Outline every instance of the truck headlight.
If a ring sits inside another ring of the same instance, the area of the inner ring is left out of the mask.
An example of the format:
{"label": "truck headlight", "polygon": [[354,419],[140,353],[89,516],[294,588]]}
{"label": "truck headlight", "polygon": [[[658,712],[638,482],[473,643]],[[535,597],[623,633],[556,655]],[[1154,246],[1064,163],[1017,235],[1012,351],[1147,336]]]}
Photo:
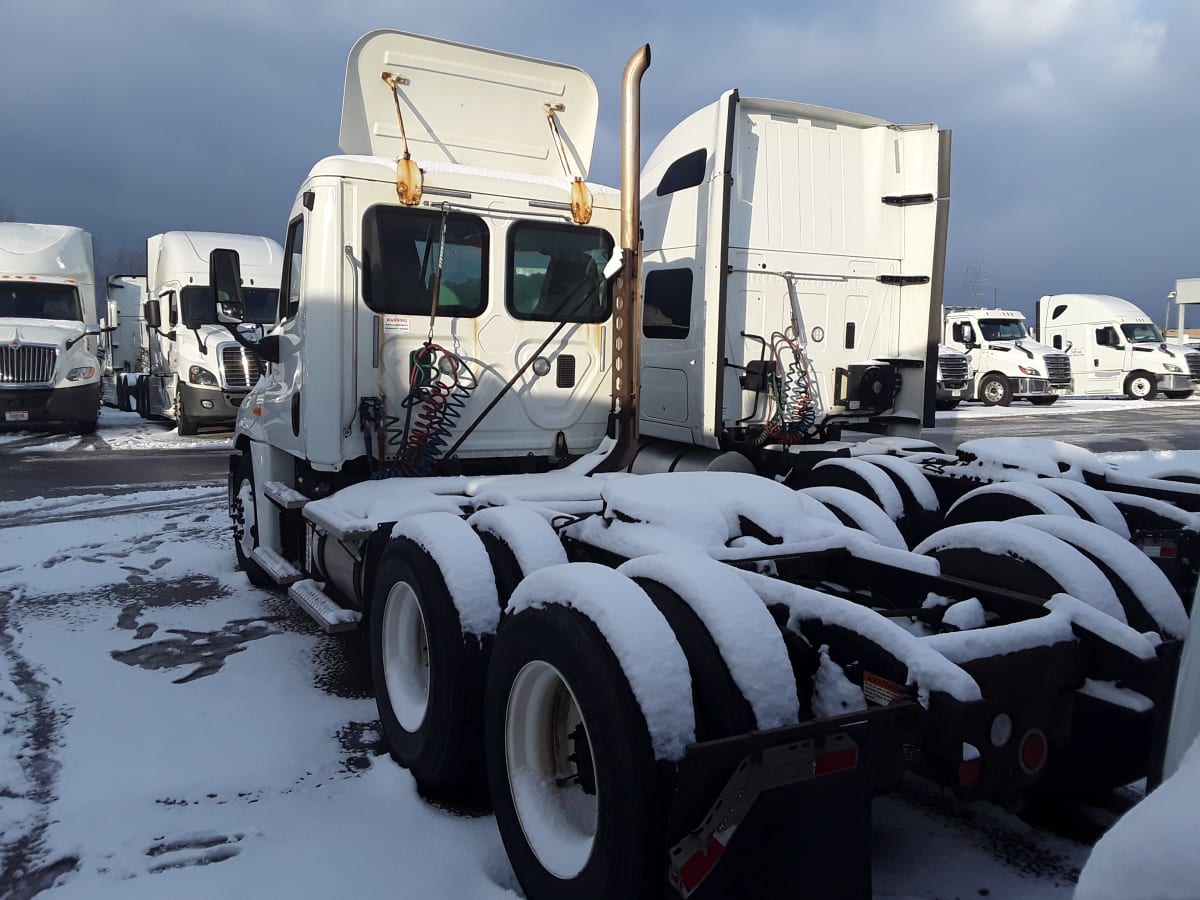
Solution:
{"label": "truck headlight", "polygon": [[1165,371],[1172,373],[1182,373],[1184,369],[1174,364],[1165,362],[1162,364]]}
{"label": "truck headlight", "polygon": [[215,375],[208,370],[200,366],[194,365],[189,368],[188,379],[190,383],[199,385],[216,387],[220,385]]}
{"label": "truck headlight", "polygon": [[1034,367],[1018,366],[1019,371],[1023,374],[1029,376],[1041,376],[1040,370]]}
{"label": "truck headlight", "polygon": [[75,367],[68,372],[66,377],[68,381],[74,382],[89,379],[93,377],[95,373],[95,367],[85,366],[81,367]]}

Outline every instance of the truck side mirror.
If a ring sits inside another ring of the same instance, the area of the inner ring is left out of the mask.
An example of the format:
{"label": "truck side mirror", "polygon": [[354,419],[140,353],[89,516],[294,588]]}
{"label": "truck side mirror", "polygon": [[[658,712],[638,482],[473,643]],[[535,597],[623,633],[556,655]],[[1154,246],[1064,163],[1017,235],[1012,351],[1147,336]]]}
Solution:
{"label": "truck side mirror", "polygon": [[211,323],[217,323],[217,303],[227,304],[239,309],[245,309],[241,290],[240,257],[237,251],[226,249],[215,249],[210,253],[209,282],[211,287],[210,298],[212,313]]}
{"label": "truck side mirror", "polygon": [[118,302],[110,300],[106,302],[107,312],[105,323],[105,327],[101,330],[114,331],[119,327],[119,315]]}
{"label": "truck side mirror", "polygon": [[152,330],[156,330],[160,329],[161,323],[161,317],[159,304],[156,298],[143,302],[143,314],[145,322],[148,328]]}

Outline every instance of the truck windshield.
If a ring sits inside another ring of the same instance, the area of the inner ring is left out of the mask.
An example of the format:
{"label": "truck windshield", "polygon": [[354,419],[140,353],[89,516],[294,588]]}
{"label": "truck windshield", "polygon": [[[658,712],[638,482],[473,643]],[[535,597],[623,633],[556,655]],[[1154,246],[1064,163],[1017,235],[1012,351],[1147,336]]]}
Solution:
{"label": "truck windshield", "polygon": [[609,314],[608,288],[602,273],[613,252],[613,240],[607,232],[599,229],[544,223],[522,222],[510,228],[508,260],[508,308],[515,318],[535,321],[596,322],[605,320]]}
{"label": "truck windshield", "polygon": [[47,319],[69,321],[83,321],[78,292],[75,286],[49,283],[1,281],[0,286],[0,318],[14,318]]}
{"label": "truck windshield", "polygon": [[1122,332],[1129,343],[1161,343],[1163,339],[1159,329],[1153,323],[1139,323],[1137,324],[1124,324],[1120,326]]}
{"label": "truck windshield", "polygon": [[[220,312],[231,319],[252,324],[274,324],[276,317],[279,289],[243,287],[241,292],[245,308],[239,308],[237,304],[229,302],[224,295],[218,298]],[[187,300],[194,294],[211,291],[209,286],[190,286],[182,289],[182,299]]]}
{"label": "truck windshield", "polygon": [[981,319],[978,323],[981,336],[983,340],[990,341],[1015,340],[1027,338],[1028,332],[1023,322],[1019,320],[999,319]]}

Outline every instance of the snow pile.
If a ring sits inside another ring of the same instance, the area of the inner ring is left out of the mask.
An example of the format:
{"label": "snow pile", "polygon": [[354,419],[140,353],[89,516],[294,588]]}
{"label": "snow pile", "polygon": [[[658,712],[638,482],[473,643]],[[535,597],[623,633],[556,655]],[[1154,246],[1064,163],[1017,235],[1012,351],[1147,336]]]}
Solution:
{"label": "snow pile", "polygon": [[1136,547],[1101,525],[1071,517],[1047,515],[1021,517],[1011,520],[1052,534],[1085,551],[1092,557],[1103,561],[1131,590],[1138,601],[1167,637],[1182,638],[1187,632],[1189,621],[1180,597],[1162,570]]}
{"label": "snow pile", "polygon": [[671,629],[645,592],[626,576],[610,568],[595,563],[569,563],[535,571],[518,586],[509,605],[512,616],[525,609],[557,604],[575,609],[597,626],[617,659],[644,716],[656,758],[674,760],[682,758],[686,746],[695,741],[695,722],[690,669]]}
{"label": "snow pile", "polygon": [[814,466],[814,472],[824,468],[840,468],[860,478],[870,487],[883,511],[894,521],[899,519],[904,513],[904,502],[899,490],[889,476],[877,466],[866,460],[875,457],[845,459],[837,458],[825,460]]}
{"label": "snow pile", "polygon": [[1124,539],[1130,539],[1129,527],[1114,503],[1101,491],[1075,481],[1061,478],[1044,478],[1038,480],[1036,484],[1058,495],[1082,511],[1088,519],[1107,528]]}
{"label": "snow pile", "polygon": [[678,594],[697,615],[716,644],[734,682],[754,712],[758,729],[764,730],[794,723],[798,720],[799,706],[794,673],[778,628],[763,603],[733,569],[710,558],[693,553],[685,555],[654,555],[631,560],[617,570],[631,578],[646,578],[664,585]]}
{"label": "snow pile", "polygon": [[906,550],[907,546],[902,535],[891,518],[876,504],[862,495],[847,488],[832,486],[815,486],[801,489],[798,493],[802,496],[809,496],[828,507],[838,510],[854,522],[855,526],[875,538],[881,545],[899,550]]}
{"label": "snow pile", "polygon": [[798,632],[801,623],[808,619],[851,630],[872,642],[906,666],[910,684],[915,684],[922,693],[943,692],[964,703],[981,699],[980,689],[971,676],[938,652],[891,621],[868,608],[813,590],[755,573],[740,571],[740,575],[745,579],[765,603],[784,605],[789,611],[788,629]]}
{"label": "snow pile", "polygon": [[827,646],[821,646],[819,650],[819,661],[817,670],[813,676],[813,691],[811,703],[812,712],[815,718],[827,718],[867,710],[867,704],[862,688],[850,681],[845,674],[844,670],[830,659]]}
{"label": "snow pile", "polygon": [[914,549],[914,553],[935,555],[943,550],[974,549],[988,555],[1014,557],[1034,564],[1055,581],[1064,592],[1081,598],[1123,624],[1127,619],[1111,584],[1097,566],[1066,542],[1031,527],[1011,522],[979,522],[959,524],[942,529],[923,541]]}
{"label": "snow pile", "polygon": [[939,511],[940,505],[937,496],[931,484],[918,467],[911,462],[894,456],[884,455],[865,455],[858,457],[884,469],[901,480],[923,510],[929,512]]}
{"label": "snow pile", "polygon": [[1091,452],[1078,446],[1043,438],[1009,437],[993,437],[966,441],[958,445],[957,452],[960,459],[981,470],[981,474],[990,470],[996,473],[996,477],[1007,478],[1014,469],[1045,477],[1067,477],[1080,482],[1084,481],[1084,474],[1103,475],[1107,469],[1106,465]]}

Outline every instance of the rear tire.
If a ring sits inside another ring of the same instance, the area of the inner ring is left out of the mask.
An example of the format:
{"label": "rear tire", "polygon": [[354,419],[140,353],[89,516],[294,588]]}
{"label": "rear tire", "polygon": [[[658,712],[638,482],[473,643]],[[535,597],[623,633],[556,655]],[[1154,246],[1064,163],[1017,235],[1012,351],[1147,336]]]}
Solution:
{"label": "rear tire", "polygon": [[980,383],[978,391],[978,398],[987,406],[1009,406],[1013,398],[1012,388],[1009,381],[1003,374],[991,373],[984,376]]}
{"label": "rear tire", "polygon": [[487,678],[485,734],[489,782],[497,822],[512,868],[528,898],[570,897],[580,900],[661,897],[666,880],[662,790],[646,721],[621,666],[599,629],[583,614],[569,607],[549,605],[524,609],[503,622],[497,638]]}
{"label": "rear tire", "polygon": [[1124,392],[1129,399],[1136,400],[1140,399],[1153,400],[1157,393],[1157,383],[1155,378],[1152,374],[1142,371],[1135,371],[1126,378],[1124,385]]}
{"label": "rear tire", "polygon": [[369,628],[371,670],[382,727],[395,761],[409,769],[422,793],[474,800],[483,787],[482,718],[484,677],[490,640],[464,633],[456,607],[437,562],[416,543],[403,537],[390,541],[379,562],[372,592]]}
{"label": "rear tire", "polygon": [[1172,391],[1163,391],[1165,397],[1172,400],[1179,400],[1186,399],[1192,396],[1193,391],[1189,390],[1172,390]]}
{"label": "rear tire", "polygon": [[257,587],[269,587],[274,582],[252,557],[253,551],[258,545],[257,512],[253,476],[253,465],[248,453],[243,453],[239,462],[232,499],[231,519],[233,523],[233,537],[238,566],[246,575],[251,584]]}

